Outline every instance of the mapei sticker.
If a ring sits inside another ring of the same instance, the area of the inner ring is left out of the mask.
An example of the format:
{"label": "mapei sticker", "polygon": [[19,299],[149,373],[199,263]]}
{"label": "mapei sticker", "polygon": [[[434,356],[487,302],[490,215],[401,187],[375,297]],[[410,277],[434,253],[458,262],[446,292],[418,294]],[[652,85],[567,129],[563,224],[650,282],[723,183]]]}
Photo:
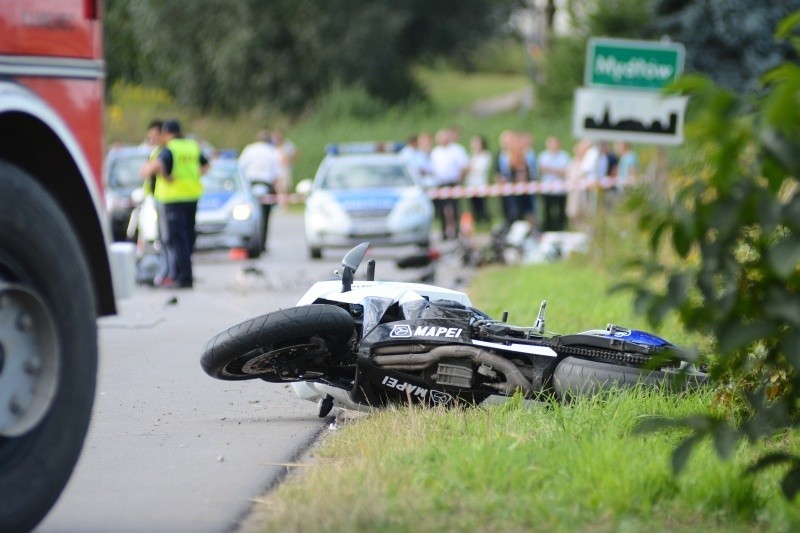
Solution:
{"label": "mapei sticker", "polygon": [[393,338],[407,338],[412,336],[411,326],[407,325],[395,325],[391,331],[389,336]]}
{"label": "mapei sticker", "polygon": [[453,398],[451,395],[443,391],[431,390],[430,393],[430,399],[433,404],[442,405],[448,405],[452,402]]}
{"label": "mapei sticker", "polygon": [[416,397],[423,399],[429,399],[431,403],[438,405],[448,405],[453,401],[453,397],[448,393],[443,391],[431,390],[396,379],[389,376],[385,376],[381,383],[386,387],[395,389],[402,392],[406,392],[409,396]]}
{"label": "mapei sticker", "polygon": [[412,331],[411,326],[407,325],[394,325],[389,336],[392,338],[426,337],[459,338],[463,332],[463,328],[451,328],[431,326],[418,326]]}

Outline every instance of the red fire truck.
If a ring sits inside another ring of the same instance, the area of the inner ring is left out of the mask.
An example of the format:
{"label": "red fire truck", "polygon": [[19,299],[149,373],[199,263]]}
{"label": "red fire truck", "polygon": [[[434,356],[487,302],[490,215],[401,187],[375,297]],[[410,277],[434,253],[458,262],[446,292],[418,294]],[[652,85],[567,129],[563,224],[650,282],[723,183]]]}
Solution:
{"label": "red fire truck", "polygon": [[97,317],[115,313],[115,303],[108,254],[108,229],[103,212],[101,175],[103,87],[102,39],[98,0],[5,0],[0,3],[0,531],[31,530],[48,512],[67,482],[81,450],[93,403],[97,366]]}

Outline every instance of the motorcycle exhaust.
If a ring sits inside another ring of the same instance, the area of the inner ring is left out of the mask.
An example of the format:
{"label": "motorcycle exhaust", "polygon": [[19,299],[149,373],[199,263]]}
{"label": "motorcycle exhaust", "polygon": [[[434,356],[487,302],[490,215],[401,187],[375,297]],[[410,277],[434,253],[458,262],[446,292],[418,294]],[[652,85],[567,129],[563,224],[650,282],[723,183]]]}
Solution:
{"label": "motorcycle exhaust", "polygon": [[[388,369],[399,370],[422,370],[438,363],[443,359],[461,358],[470,360],[476,364],[490,368],[483,371],[497,370],[505,376],[505,381],[500,383],[487,383],[485,384],[505,394],[512,395],[519,389],[527,396],[533,396],[533,388],[530,382],[512,362],[488,351],[477,347],[461,345],[446,345],[436,347],[424,353],[409,353],[409,347],[396,346],[389,350],[377,349],[373,357],[374,364]],[[445,369],[444,375],[449,375],[450,382],[441,383],[460,386],[464,384],[464,374],[454,379],[452,369]],[[407,349],[405,353],[395,353],[403,348]]]}

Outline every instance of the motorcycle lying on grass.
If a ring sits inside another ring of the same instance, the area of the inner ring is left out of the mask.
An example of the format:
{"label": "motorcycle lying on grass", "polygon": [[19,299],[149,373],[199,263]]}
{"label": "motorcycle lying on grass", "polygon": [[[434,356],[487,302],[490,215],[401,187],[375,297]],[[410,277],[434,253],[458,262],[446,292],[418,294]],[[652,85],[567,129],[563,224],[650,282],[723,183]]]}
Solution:
{"label": "motorcycle lying on grass", "polygon": [[542,302],[534,325],[527,327],[508,324],[506,316],[496,321],[472,305],[466,293],[426,284],[375,280],[375,260],[369,261],[365,280],[353,279],[366,254],[369,243],[362,243],[346,253],[339,278],[314,284],[294,307],[269,313],[231,327],[208,340],[201,358],[202,367],[210,376],[224,380],[258,379],[280,383],[290,382],[299,396],[320,403],[320,417],[326,416],[334,406],[360,410],[407,402],[435,405],[475,404],[520,392],[527,398],[555,397],[560,400],[640,383],[680,390],[704,384],[707,375],[679,358],[680,350],[668,341],[646,332],[609,325],[604,329],[557,336],[544,330],[546,302]]}

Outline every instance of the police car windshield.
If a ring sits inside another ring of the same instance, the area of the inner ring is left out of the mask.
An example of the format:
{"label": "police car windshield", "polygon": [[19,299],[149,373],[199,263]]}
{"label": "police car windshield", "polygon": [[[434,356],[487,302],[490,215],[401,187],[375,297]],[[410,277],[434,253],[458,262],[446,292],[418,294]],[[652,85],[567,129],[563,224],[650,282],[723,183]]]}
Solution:
{"label": "police car windshield", "polygon": [[144,179],[139,173],[142,165],[148,161],[148,156],[145,154],[140,155],[120,156],[113,160],[109,169],[109,186],[113,188],[134,188],[142,185]]}
{"label": "police car windshield", "polygon": [[202,176],[202,181],[205,192],[231,192],[238,191],[242,189],[240,178],[234,165],[216,165],[212,164],[207,173]]}
{"label": "police car windshield", "polygon": [[414,181],[403,164],[395,163],[355,163],[351,164],[341,164],[333,165],[328,169],[321,182],[320,187],[326,190],[344,190],[353,189],[409,187],[414,185]]}

